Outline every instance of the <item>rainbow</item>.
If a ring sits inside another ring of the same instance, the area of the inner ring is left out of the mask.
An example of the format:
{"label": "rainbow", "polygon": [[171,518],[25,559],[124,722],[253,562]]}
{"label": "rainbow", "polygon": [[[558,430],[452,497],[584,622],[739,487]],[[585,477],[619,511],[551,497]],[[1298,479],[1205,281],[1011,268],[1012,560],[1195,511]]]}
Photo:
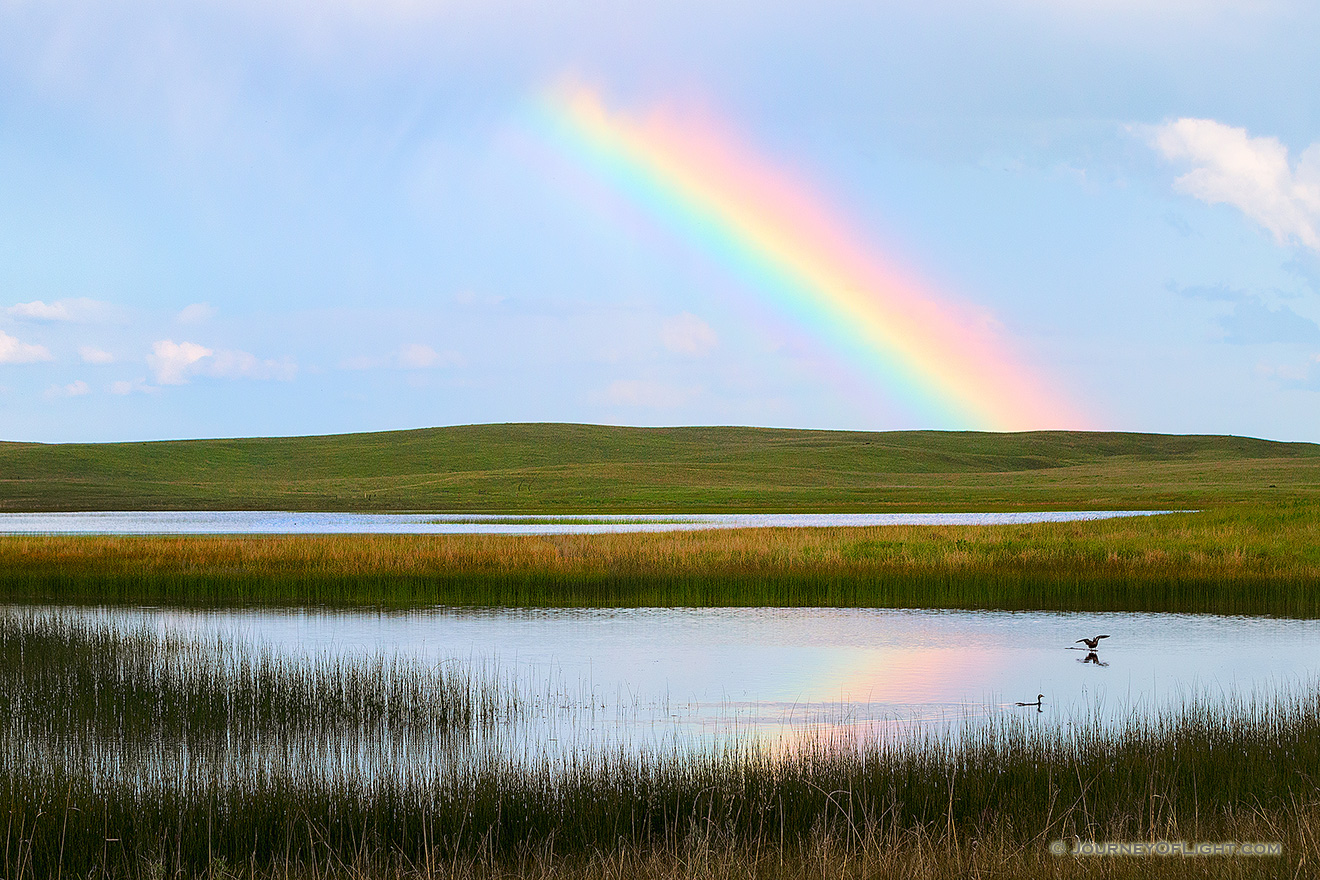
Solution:
{"label": "rainbow", "polygon": [[645,215],[709,257],[796,326],[804,329],[934,426],[1008,431],[1079,426],[1080,419],[1000,342],[991,319],[961,308],[865,247],[843,220],[804,186],[745,147],[713,123],[658,111],[639,119],[609,112],[594,91],[576,86],[552,91],[536,112],[536,129],[557,155],[642,210]]}

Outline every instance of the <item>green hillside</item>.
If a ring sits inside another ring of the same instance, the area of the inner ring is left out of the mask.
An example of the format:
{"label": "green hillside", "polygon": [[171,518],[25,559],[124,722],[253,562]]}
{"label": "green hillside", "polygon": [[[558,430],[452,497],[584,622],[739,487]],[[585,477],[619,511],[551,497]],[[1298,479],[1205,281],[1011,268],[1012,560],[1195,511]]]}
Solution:
{"label": "green hillside", "polygon": [[0,443],[0,510],[213,509],[508,511],[838,510],[1158,507],[1311,499],[1320,494],[1320,445],[1227,437],[1084,432],[981,433],[967,432],[860,432],[735,428],[631,428],[560,424],[505,424],[329,436],[98,444]]}

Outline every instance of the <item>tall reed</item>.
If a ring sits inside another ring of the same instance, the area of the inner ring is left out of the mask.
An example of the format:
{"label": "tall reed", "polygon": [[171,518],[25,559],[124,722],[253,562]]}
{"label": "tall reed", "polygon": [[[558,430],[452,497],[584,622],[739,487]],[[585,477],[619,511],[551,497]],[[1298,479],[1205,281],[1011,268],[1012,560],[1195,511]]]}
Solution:
{"label": "tall reed", "polygon": [[458,666],[435,666],[396,657],[315,654],[308,657],[293,657],[217,638],[192,638],[157,632],[144,625],[126,630],[92,618],[20,610],[0,614],[0,716],[10,732],[18,726],[25,737],[209,737],[248,740],[291,732],[336,732],[366,726],[383,726],[397,731],[466,728],[508,712],[511,698],[493,681],[482,680]]}
{"label": "tall reed", "polygon": [[[203,876],[236,866],[257,874],[319,876],[328,870],[415,874],[444,864],[479,873],[510,865],[602,865],[615,854],[642,866],[687,853],[730,868],[729,853],[778,852],[792,864],[810,864],[821,846],[836,860],[878,858],[880,841],[906,842],[945,859],[976,860],[975,840],[1000,853],[1029,852],[1038,864],[1040,848],[1055,838],[1218,839],[1268,835],[1287,844],[1286,866],[1320,857],[1313,831],[1320,808],[1320,690],[1225,702],[1195,700],[1151,717],[1135,715],[1117,729],[1079,718],[1070,726],[1041,726],[1022,714],[883,743],[821,737],[787,748],[745,739],[704,747],[579,752],[539,761],[514,761],[495,750],[472,761],[463,749],[399,747],[379,719],[434,723],[429,691],[392,686],[388,677],[365,676],[352,688],[339,688],[334,666],[313,674],[290,666],[266,666],[270,679],[224,671],[255,669],[195,645],[166,645],[140,630],[117,644],[94,629],[31,617],[11,620],[6,660],[22,663],[21,674],[6,673],[20,693],[0,718],[0,810],[4,810],[3,876],[14,880],[58,876]],[[239,694],[256,682],[292,679],[268,686],[281,710],[264,716],[260,697],[216,700],[216,693]],[[156,667],[175,664],[176,648],[221,661],[217,672],[202,662],[173,678]],[[63,714],[48,722],[39,689],[50,688]],[[104,685],[116,680],[125,684],[107,699]]]}

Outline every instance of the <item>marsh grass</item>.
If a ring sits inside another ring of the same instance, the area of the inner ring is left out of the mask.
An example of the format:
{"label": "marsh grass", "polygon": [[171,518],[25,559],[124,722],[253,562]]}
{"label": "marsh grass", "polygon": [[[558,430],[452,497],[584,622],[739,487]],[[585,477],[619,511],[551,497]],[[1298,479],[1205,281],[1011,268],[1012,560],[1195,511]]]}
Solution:
{"label": "marsh grass", "polygon": [[488,606],[819,606],[1161,611],[1320,617],[1320,507],[1298,502],[1262,507],[1219,508],[1202,512],[1085,522],[1002,525],[718,530],[594,535],[70,536],[0,537],[0,599],[13,602],[222,606],[285,605],[414,607],[440,604]]}
{"label": "marsh grass", "polygon": [[[459,860],[409,868],[383,869],[375,864],[321,866],[317,872],[279,870],[263,876],[287,878],[421,878],[559,880],[779,880],[819,877],[836,880],[961,880],[979,878],[1038,880],[1042,878],[1162,878],[1219,880],[1226,878],[1302,876],[1295,859],[1249,858],[1082,859],[1053,857],[1040,844],[1024,844],[993,834],[962,842],[916,831],[893,834],[814,835],[807,844],[745,846],[711,836],[665,850],[624,847],[588,858],[564,859],[551,854],[506,861]],[[1254,823],[1269,835],[1270,821]],[[227,871],[222,876],[261,876]],[[1314,815],[1303,820],[1314,829]],[[1288,835],[1285,846],[1299,837]]]}
{"label": "marsh grass", "polygon": [[339,655],[283,656],[268,649],[212,638],[192,638],[158,632],[144,625],[127,631],[94,618],[27,611],[0,613],[0,713],[12,734],[17,731],[32,741],[77,739],[83,741],[126,738],[156,743],[165,740],[244,742],[290,734],[334,735],[353,730],[425,731],[467,729],[517,711],[511,696],[493,680],[482,680],[466,669],[450,665],[435,666],[396,657]]}
{"label": "marsh grass", "polygon": [[[53,877],[276,876],[498,876],[507,871],[539,876],[796,876],[808,869],[830,876],[964,876],[969,869],[1032,868],[1054,876],[1080,876],[1073,859],[1048,857],[1043,848],[1054,839],[1283,841],[1285,866],[1298,868],[1320,857],[1315,834],[1320,808],[1320,691],[1303,690],[1255,699],[1197,701],[1111,727],[1079,720],[1069,726],[1039,725],[1032,715],[1013,715],[884,742],[817,737],[786,747],[744,739],[708,746],[579,752],[520,763],[495,753],[470,761],[461,738],[429,750],[396,748],[386,718],[410,728],[435,724],[434,691],[395,687],[386,676],[364,675],[349,689],[332,676],[291,665],[266,665],[270,682],[227,705],[215,693],[243,694],[255,681],[232,671],[255,667],[206,645],[168,641],[143,630],[108,635],[95,625],[19,616],[7,620],[6,660],[23,664],[8,682],[35,681],[0,717],[0,806],[5,824],[0,875],[13,880]],[[190,654],[204,659],[193,672],[163,673]],[[60,710],[52,721],[37,689],[50,687]],[[261,715],[265,693],[288,714]],[[469,671],[479,691],[503,687]]]}
{"label": "marsh grass", "polygon": [[385,872],[434,863],[499,864],[541,856],[568,861],[645,854],[777,848],[797,859],[824,839],[842,860],[862,857],[876,840],[929,840],[931,848],[964,852],[972,840],[1020,850],[1058,839],[1285,840],[1290,859],[1318,854],[1304,828],[1315,829],[1317,745],[1314,699],[1270,706],[1185,709],[1182,713],[1115,734],[1032,732],[1006,725],[956,743],[926,739],[887,749],[849,749],[833,743],[781,755],[751,748],[698,755],[589,756],[542,769],[493,766],[441,781],[425,766],[372,777],[328,776],[294,762],[240,778],[193,775],[147,787],[70,775],[61,769],[0,766],[0,795],[9,803],[8,876],[52,876],[59,871],[135,875],[154,863],[181,874],[203,874],[218,861],[258,868],[369,863]]}

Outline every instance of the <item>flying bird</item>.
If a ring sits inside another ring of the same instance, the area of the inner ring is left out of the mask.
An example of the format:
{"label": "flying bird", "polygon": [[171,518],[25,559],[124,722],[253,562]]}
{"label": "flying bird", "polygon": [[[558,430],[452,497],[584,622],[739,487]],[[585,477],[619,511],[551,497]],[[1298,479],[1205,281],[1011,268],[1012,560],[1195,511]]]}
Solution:
{"label": "flying bird", "polygon": [[1098,644],[1101,639],[1109,638],[1109,635],[1098,635],[1092,639],[1085,638],[1077,640],[1077,643],[1084,643],[1088,649],[1093,651],[1097,649]]}

